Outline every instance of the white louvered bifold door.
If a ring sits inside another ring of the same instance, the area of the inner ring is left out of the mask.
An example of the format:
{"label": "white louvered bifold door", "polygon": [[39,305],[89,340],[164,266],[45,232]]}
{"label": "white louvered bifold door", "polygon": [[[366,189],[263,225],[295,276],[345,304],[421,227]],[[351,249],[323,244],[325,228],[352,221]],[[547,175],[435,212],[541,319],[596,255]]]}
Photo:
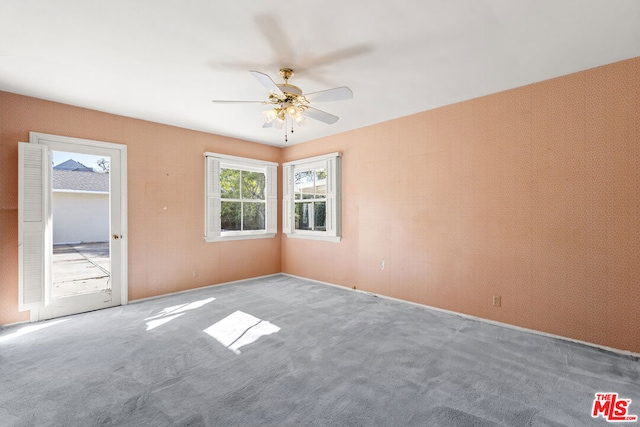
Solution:
{"label": "white louvered bifold door", "polygon": [[51,219],[49,205],[49,191],[48,168],[50,167],[48,149],[45,145],[19,142],[18,186],[19,260],[19,311],[25,311],[42,305],[46,302],[45,289],[45,282],[49,274],[48,261],[45,249],[48,243],[47,234],[50,230],[49,224]]}

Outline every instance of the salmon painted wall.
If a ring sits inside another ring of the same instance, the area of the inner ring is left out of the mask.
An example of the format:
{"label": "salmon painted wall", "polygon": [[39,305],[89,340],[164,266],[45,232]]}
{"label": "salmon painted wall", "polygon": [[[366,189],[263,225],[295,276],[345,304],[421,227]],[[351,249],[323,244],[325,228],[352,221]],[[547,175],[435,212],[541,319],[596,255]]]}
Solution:
{"label": "salmon painted wall", "polygon": [[281,153],[279,148],[103,113],[4,92],[0,93],[0,325],[29,319],[28,312],[18,312],[17,187],[18,141],[29,141],[29,131],[126,144],[128,153],[128,272],[129,296],[132,300],[214,284],[281,272],[280,238],[214,243],[204,243],[204,152],[209,151],[279,162]]}
{"label": "salmon painted wall", "polygon": [[[335,151],[342,152],[342,204],[343,238],[341,244],[282,238],[283,272],[359,289],[614,348],[640,353],[640,57],[491,95],[284,149],[283,162]],[[501,296],[501,307],[492,306],[492,296]]]}

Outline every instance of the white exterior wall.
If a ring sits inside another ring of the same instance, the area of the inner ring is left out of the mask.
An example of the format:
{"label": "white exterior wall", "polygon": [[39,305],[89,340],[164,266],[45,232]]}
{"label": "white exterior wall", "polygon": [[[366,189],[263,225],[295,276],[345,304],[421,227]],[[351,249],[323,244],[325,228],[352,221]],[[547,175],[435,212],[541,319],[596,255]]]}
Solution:
{"label": "white exterior wall", "polygon": [[52,211],[53,215],[53,244],[77,242],[104,242],[109,241],[109,193],[66,192],[54,190]]}

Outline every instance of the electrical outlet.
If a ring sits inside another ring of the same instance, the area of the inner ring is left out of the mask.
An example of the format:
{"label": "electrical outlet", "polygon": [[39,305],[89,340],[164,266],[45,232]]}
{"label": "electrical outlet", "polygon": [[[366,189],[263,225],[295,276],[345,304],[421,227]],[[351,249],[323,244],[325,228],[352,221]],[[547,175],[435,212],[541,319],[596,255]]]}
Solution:
{"label": "electrical outlet", "polygon": [[194,277],[192,278],[196,278],[199,277],[199,271],[197,270],[193,270],[192,276]]}
{"label": "electrical outlet", "polygon": [[498,307],[502,306],[501,305],[501,296],[495,296],[494,294],[493,299],[493,306]]}

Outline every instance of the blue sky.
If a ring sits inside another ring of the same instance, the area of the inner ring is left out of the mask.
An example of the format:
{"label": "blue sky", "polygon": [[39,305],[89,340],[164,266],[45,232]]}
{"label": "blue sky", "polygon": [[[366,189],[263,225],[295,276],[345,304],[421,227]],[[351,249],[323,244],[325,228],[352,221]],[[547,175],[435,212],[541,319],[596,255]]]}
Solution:
{"label": "blue sky", "polygon": [[[76,153],[65,152],[57,151],[52,151],[53,167],[70,159],[72,159],[81,163],[86,166],[92,168],[97,171],[99,171],[102,169],[97,165],[97,161],[106,156],[99,156]],[[108,158],[105,159],[109,160]]]}

